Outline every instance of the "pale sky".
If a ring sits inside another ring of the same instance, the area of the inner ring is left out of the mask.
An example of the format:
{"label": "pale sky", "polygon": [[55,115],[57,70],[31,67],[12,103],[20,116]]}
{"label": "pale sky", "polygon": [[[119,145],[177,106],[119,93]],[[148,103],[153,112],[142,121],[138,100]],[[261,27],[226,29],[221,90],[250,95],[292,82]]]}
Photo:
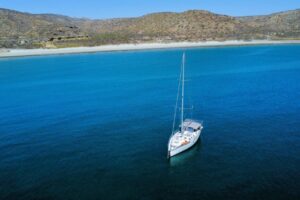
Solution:
{"label": "pale sky", "polygon": [[198,9],[211,11],[216,13],[237,16],[258,15],[269,14],[274,12],[283,11],[300,8],[300,0],[0,0],[0,7],[33,13],[49,13],[67,15],[73,17],[82,17],[98,19],[106,18],[127,17],[133,17],[155,12],[171,11],[180,12],[192,9]]}

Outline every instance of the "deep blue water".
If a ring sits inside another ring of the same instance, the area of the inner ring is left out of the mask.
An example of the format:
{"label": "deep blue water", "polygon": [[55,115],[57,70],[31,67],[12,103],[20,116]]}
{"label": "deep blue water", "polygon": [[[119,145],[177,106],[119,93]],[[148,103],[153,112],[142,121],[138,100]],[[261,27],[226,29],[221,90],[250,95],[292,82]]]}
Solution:
{"label": "deep blue water", "polygon": [[148,199],[300,199],[300,45],[274,45],[263,46],[186,49],[187,60],[186,69],[188,82],[186,82],[187,102],[194,105],[193,117],[204,121],[204,128],[199,143],[189,151],[167,161],[167,144],[172,126],[173,111],[176,98],[178,77],[183,49],[151,51],[102,53],[4,59],[0,59],[0,199],[7,200],[30,199],[57,200],[96,199]]}

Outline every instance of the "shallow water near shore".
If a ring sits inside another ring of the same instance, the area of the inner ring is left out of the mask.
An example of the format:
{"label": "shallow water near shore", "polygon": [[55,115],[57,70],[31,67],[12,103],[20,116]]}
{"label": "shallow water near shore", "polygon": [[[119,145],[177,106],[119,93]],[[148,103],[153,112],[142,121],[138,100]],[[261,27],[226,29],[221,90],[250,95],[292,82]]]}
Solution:
{"label": "shallow water near shore", "polygon": [[300,193],[300,61],[300,45],[265,45],[262,46],[185,49],[187,59],[186,66],[186,102],[195,108],[189,115],[204,122],[201,140],[190,150],[167,161],[167,144],[171,129],[182,53],[184,49],[119,52],[0,59],[0,199],[132,199],[300,199]]}

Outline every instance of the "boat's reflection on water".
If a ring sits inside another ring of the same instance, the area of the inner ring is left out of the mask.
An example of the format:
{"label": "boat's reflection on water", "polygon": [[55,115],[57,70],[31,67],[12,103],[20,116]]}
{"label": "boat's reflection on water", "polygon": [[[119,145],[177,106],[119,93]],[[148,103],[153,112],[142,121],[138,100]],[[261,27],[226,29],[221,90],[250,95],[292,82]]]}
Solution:
{"label": "boat's reflection on water", "polygon": [[198,142],[191,148],[177,155],[170,158],[169,160],[170,166],[176,166],[184,164],[189,161],[194,159],[194,158],[199,156],[201,154],[199,154],[202,147],[201,141],[201,137]]}

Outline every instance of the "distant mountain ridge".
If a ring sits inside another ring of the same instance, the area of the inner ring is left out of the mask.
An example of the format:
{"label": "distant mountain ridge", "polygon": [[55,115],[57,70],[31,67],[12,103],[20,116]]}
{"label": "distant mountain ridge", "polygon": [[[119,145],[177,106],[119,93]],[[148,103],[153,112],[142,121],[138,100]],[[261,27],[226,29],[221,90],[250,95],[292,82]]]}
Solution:
{"label": "distant mountain ridge", "polygon": [[50,48],[64,47],[85,46],[93,46],[107,44],[153,42],[187,41],[228,40],[240,39],[244,40],[259,39],[300,39],[300,9],[261,16],[233,17],[225,15],[215,14],[208,11],[198,10],[191,10],[180,13],[170,12],[154,13],[134,18],[124,18],[101,20],[94,20],[82,18],[74,18],[66,16],[53,14],[33,14],[0,8],[0,48],[35,48],[39,47]]}

